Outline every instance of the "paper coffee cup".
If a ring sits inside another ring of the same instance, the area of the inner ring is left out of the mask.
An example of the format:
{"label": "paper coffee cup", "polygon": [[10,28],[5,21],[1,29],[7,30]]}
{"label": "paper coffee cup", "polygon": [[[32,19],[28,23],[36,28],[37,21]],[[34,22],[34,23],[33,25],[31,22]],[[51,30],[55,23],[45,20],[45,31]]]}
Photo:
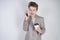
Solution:
{"label": "paper coffee cup", "polygon": [[35,27],[34,25],[35,29],[39,28],[39,25],[35,25]]}

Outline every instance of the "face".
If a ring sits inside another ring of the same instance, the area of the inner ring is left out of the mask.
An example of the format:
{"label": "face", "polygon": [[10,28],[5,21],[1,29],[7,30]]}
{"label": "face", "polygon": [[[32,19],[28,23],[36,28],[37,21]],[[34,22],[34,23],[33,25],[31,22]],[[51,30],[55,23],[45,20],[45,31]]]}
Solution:
{"label": "face", "polygon": [[31,16],[35,15],[37,11],[36,8],[37,7],[30,6],[29,8],[29,12]]}

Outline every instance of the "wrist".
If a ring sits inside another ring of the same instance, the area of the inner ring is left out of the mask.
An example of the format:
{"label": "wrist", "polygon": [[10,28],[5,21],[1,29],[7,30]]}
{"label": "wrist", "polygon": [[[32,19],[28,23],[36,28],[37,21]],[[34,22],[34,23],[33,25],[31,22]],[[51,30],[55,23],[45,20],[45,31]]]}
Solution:
{"label": "wrist", "polygon": [[25,19],[27,22],[28,18],[28,17],[26,17]]}

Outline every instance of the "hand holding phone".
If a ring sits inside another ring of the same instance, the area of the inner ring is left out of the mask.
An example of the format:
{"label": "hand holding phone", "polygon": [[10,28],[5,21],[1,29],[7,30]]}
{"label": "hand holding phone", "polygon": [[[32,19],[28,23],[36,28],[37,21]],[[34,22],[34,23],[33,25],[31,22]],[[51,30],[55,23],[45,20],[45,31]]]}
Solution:
{"label": "hand holding phone", "polygon": [[28,18],[28,13],[26,9],[25,16],[26,21],[29,17]]}

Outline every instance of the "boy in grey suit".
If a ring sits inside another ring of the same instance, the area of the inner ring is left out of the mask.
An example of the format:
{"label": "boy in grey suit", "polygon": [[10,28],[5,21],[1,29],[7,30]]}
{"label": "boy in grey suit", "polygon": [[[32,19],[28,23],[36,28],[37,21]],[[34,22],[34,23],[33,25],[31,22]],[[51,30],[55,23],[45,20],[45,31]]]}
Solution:
{"label": "boy in grey suit", "polygon": [[[23,30],[27,32],[25,38],[25,40],[41,40],[41,36],[45,31],[44,18],[40,16],[39,17],[36,13],[38,9],[38,4],[37,4],[34,2],[30,2],[28,6],[30,15],[28,17],[28,14],[25,14],[25,18],[23,24]],[[38,23],[38,27],[36,29],[35,25],[37,25]]]}

